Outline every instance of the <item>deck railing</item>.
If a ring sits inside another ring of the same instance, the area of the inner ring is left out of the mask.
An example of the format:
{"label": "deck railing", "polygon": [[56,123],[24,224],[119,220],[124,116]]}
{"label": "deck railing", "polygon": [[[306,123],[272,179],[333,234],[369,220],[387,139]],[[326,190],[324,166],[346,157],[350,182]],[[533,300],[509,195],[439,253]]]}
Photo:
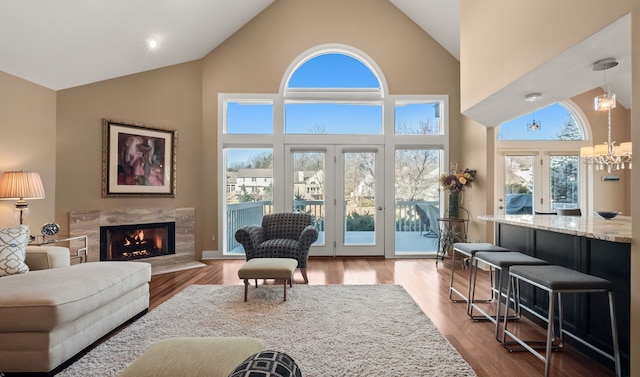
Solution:
{"label": "deck railing", "polygon": [[[235,239],[235,234],[236,230],[248,225],[257,225],[261,224],[263,215],[268,214],[273,212],[273,205],[271,201],[256,201],[254,202],[235,203],[227,205],[227,251],[234,250],[241,246]],[[422,222],[415,209],[415,204],[429,204],[439,208],[439,202],[435,201],[398,201],[395,205],[395,232],[422,232],[428,230],[428,226]],[[294,200],[294,211],[305,212],[311,214],[318,229],[322,233],[325,229],[325,214],[324,201]]]}
{"label": "deck railing", "polygon": [[235,232],[242,227],[250,225],[260,225],[264,214],[272,213],[273,206],[271,201],[257,201],[253,202],[248,202],[228,204],[227,207],[227,230],[226,234],[227,244],[227,251],[233,250],[239,247],[240,245],[235,238]]}

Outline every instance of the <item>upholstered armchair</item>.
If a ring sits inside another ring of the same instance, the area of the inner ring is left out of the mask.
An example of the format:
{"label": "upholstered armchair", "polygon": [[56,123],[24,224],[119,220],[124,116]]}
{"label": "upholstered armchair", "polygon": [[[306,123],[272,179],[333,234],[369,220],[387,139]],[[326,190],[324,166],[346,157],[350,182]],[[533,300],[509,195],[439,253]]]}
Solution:
{"label": "upholstered armchair", "polygon": [[261,226],[255,225],[247,226],[237,230],[234,237],[244,248],[247,260],[254,258],[292,258],[298,260],[298,267],[302,274],[305,283],[308,283],[306,269],[310,246],[318,239],[318,230],[312,223],[312,216],[306,213],[279,213],[263,215]]}

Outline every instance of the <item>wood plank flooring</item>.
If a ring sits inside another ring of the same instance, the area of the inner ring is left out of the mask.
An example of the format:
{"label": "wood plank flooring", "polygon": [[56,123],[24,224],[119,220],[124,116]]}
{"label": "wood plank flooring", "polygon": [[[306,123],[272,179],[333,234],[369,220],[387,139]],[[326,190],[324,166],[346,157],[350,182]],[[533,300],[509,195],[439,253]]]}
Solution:
{"label": "wood plank flooring", "polygon": [[[437,268],[433,259],[336,258],[310,258],[308,266],[309,285],[342,284],[398,284],[403,286],[437,327],[454,346],[480,377],[499,376],[543,376],[544,363],[528,352],[508,352],[494,337],[494,324],[484,321],[473,321],[466,315],[465,304],[451,302],[448,297],[448,288],[451,268],[449,260],[439,263]],[[233,285],[242,284],[236,273],[244,262],[239,260],[204,260],[205,267],[153,276],[150,285],[150,311],[191,284],[212,284]],[[552,377],[598,376],[614,376],[613,371],[605,367],[566,344],[562,351],[554,353],[551,373]],[[539,338],[544,337],[544,333],[524,319],[518,326],[522,326],[522,332]],[[456,272],[456,287],[466,287],[466,275]],[[301,273],[296,271],[293,284],[303,284]],[[272,280],[264,284],[276,284]]]}

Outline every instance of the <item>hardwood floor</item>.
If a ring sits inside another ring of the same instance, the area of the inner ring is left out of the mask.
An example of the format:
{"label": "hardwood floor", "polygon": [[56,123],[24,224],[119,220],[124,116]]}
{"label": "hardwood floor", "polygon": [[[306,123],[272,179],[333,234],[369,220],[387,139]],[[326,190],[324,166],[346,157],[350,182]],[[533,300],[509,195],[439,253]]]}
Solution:
{"label": "hardwood floor", "polygon": [[[309,285],[341,284],[401,284],[444,335],[455,347],[480,377],[499,376],[543,376],[544,363],[528,352],[508,352],[494,337],[495,325],[486,321],[473,321],[466,315],[465,304],[451,302],[448,297],[448,289],[450,274],[450,264],[447,259],[436,267],[433,259],[337,258],[310,258],[308,269]],[[153,276],[150,285],[150,311],[191,284],[214,284],[231,285],[242,284],[237,275],[237,271],[244,262],[239,260],[205,260],[205,267]],[[553,354],[551,375],[555,377],[596,376],[614,376],[613,371],[605,367],[566,344],[562,350]],[[543,338],[544,334],[540,329],[523,319],[517,326],[521,326],[525,339]],[[456,273],[456,287],[465,287],[464,274]],[[300,272],[296,271],[293,285],[303,283]],[[267,280],[266,284],[275,284]]]}

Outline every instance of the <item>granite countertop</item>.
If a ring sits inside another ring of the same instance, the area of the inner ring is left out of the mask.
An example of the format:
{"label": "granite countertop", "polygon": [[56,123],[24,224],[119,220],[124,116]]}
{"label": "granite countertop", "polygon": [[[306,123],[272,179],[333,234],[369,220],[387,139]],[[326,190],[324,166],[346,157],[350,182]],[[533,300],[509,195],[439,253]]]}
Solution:
{"label": "granite countertop", "polygon": [[481,215],[477,218],[484,220],[551,231],[620,243],[631,243],[631,230],[632,220],[630,216],[618,216],[610,220],[606,220],[597,216],[569,216],[547,215]]}

